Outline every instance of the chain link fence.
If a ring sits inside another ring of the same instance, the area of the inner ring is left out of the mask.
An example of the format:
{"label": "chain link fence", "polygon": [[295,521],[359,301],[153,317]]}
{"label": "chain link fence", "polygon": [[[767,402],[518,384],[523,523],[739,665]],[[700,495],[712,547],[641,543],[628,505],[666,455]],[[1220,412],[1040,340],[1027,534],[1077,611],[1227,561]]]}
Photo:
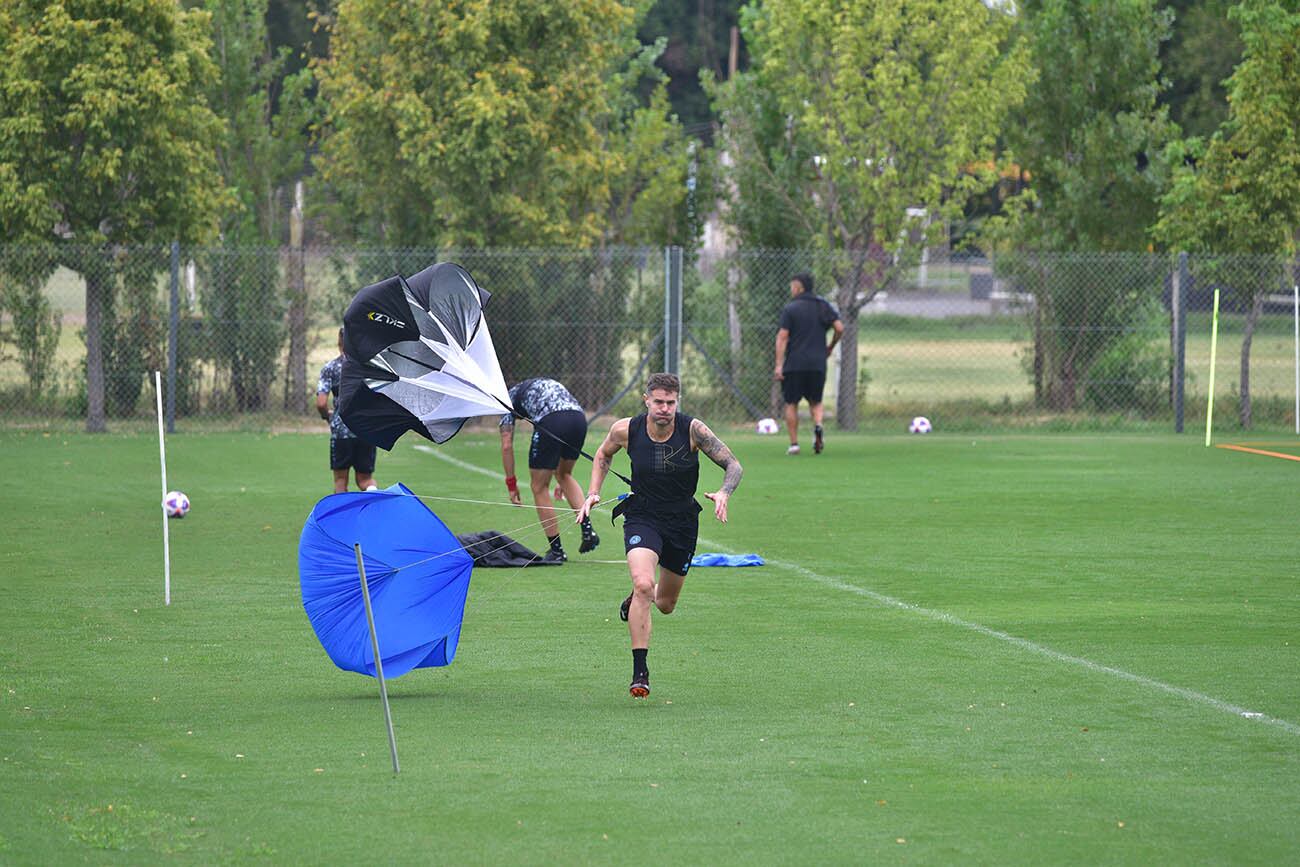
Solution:
{"label": "chain link fence", "polygon": [[359,287],[398,272],[409,275],[435,261],[457,261],[494,295],[487,313],[507,381],[542,375],[562,380],[592,414],[617,415],[637,412],[642,382],[653,371],[676,366],[684,377],[683,407],[719,424],[781,414],[773,367],[777,325],[794,273],[812,273],[816,291],[836,304],[846,325],[846,338],[829,360],[826,413],[847,426],[900,431],[913,415],[928,415],[940,431],[1029,427],[1174,430],[1203,423],[1209,379],[1211,307],[1215,289],[1221,294],[1215,426],[1290,428],[1296,424],[1296,262],[1277,257],[1169,256],[1154,254],[1022,254],[989,259],[924,254],[918,261],[896,262],[877,255],[765,250],[691,252],[658,248],[583,250],[375,250],[348,248],[0,248],[0,410],[6,426],[78,425],[153,418],[152,370],[165,373],[168,416],[179,426],[311,426],[317,371],[336,354],[341,314]]}

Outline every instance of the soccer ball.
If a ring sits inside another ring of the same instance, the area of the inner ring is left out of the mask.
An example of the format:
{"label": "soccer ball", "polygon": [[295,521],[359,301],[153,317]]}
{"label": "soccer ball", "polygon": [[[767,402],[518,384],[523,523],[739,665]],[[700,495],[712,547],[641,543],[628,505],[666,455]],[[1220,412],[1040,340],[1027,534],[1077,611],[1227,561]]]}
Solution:
{"label": "soccer ball", "polygon": [[932,430],[931,422],[925,417],[919,416],[912,419],[908,427],[909,433],[916,434],[929,434]]}
{"label": "soccer ball", "polygon": [[778,432],[778,425],[775,419],[771,418],[763,418],[758,421],[756,425],[756,433],[761,434],[774,434]]}
{"label": "soccer ball", "polygon": [[178,491],[171,491],[166,494],[162,503],[164,511],[169,518],[184,518],[190,509],[190,501],[186,494]]}

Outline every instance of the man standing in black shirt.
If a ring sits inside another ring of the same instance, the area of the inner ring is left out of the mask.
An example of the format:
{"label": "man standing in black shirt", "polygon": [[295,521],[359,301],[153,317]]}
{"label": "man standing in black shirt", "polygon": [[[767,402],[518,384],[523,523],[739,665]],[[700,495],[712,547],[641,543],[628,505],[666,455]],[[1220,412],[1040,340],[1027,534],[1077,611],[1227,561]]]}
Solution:
{"label": "man standing in black shirt", "polygon": [[599,490],[619,449],[627,449],[632,468],[633,493],[615,509],[615,516],[623,512],[625,545],[633,590],[620,606],[620,618],[628,622],[633,656],[633,675],[629,690],[632,697],[645,698],[650,692],[647,658],[651,627],[651,605],[666,615],[674,610],[696,547],[700,506],[695,499],[699,473],[698,452],[703,452],[725,472],[720,490],[704,495],[714,503],[715,518],[727,522],[729,498],[740,482],[743,468],[727,446],[701,421],[678,411],[680,380],[674,374],[656,373],[649,378],[644,396],[647,413],[616,421],[596,453],[588,495],[578,512],[577,521],[584,521],[600,501]]}
{"label": "man standing in black shirt", "polygon": [[[809,273],[794,275],[790,283],[791,301],[782,309],[776,341],[774,378],[782,383],[785,418],[790,440],[787,454],[796,455],[801,451],[798,444],[798,404],[801,399],[808,399],[815,434],[814,451],[821,454],[824,446],[823,413],[823,395],[827,369],[827,359],[843,335],[844,327],[837,310],[829,301],[813,294],[813,278]],[[828,346],[825,335],[829,328],[834,332]]]}

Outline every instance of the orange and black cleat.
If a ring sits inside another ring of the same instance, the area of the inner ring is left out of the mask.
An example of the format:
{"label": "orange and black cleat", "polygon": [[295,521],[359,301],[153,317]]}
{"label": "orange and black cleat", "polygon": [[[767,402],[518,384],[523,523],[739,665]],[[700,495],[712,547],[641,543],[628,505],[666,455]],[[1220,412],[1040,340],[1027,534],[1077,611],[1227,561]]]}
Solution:
{"label": "orange and black cleat", "polygon": [[650,693],[650,688],[648,672],[634,675],[634,677],[629,688],[630,695],[635,698],[646,698]]}

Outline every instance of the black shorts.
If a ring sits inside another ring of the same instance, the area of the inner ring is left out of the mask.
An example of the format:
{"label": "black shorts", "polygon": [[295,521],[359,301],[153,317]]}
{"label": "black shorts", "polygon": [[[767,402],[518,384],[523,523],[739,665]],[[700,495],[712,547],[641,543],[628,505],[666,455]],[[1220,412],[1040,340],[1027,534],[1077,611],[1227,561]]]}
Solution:
{"label": "black shorts", "polygon": [[635,515],[626,515],[624,522],[625,551],[630,551],[634,548],[645,548],[655,551],[659,557],[659,565],[679,575],[686,575],[697,544],[698,530],[698,515],[692,518],[665,524]]}
{"label": "black shorts", "polygon": [[802,399],[806,399],[811,403],[822,403],[826,376],[825,371],[792,371],[783,373],[782,388],[782,393],[785,403],[796,404]]}
{"label": "black shorts", "polygon": [[575,460],[580,456],[587,432],[588,424],[584,413],[577,410],[561,410],[545,416],[535,424],[553,435],[534,429],[529,450],[528,465],[530,469],[555,470],[561,460]]}
{"label": "black shorts", "polygon": [[330,466],[332,470],[345,470],[351,468],[362,474],[373,474],[375,468],[377,449],[363,440],[353,437],[330,437]]}

